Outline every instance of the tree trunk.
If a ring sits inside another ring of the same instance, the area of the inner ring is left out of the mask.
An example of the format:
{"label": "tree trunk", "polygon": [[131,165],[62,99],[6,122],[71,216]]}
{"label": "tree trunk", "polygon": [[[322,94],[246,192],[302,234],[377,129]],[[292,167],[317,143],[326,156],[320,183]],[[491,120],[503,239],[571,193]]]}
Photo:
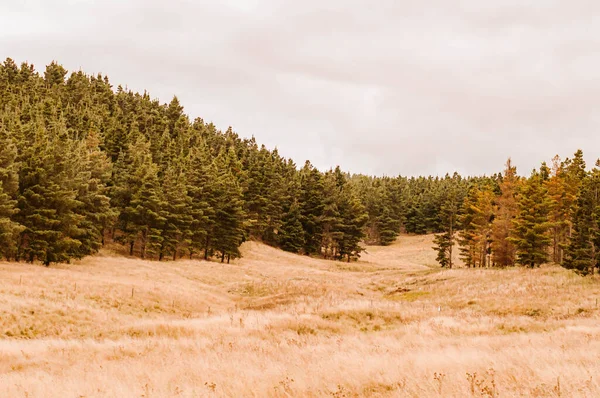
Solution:
{"label": "tree trunk", "polygon": [[453,220],[454,215],[453,215],[450,220],[450,227],[449,231],[450,239],[449,245],[450,243],[449,250],[449,268],[451,269],[453,265],[453,260],[452,256],[454,243],[454,233],[453,226],[454,218]]}
{"label": "tree trunk", "polygon": [[16,262],[20,262],[22,253],[22,248],[24,244],[25,234],[26,233],[21,233],[19,236],[19,242],[15,256],[15,260]]}
{"label": "tree trunk", "polygon": [[208,260],[208,254],[210,239],[208,235],[207,234],[205,247],[204,258],[206,260]]}
{"label": "tree trunk", "polygon": [[143,259],[145,259],[146,246],[147,232],[148,232],[146,228],[145,230],[142,230],[142,235],[140,253],[140,257]]}
{"label": "tree trunk", "polygon": [[555,262],[556,264],[557,254],[557,231],[555,226],[552,231],[552,262]]}

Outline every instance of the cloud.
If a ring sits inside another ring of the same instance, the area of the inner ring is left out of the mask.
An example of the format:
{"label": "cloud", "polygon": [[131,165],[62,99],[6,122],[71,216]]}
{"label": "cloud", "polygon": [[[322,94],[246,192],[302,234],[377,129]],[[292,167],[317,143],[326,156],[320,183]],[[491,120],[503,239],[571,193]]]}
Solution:
{"label": "cloud", "polygon": [[39,68],[55,59],[70,69],[107,73],[114,84],[123,84],[134,90],[147,90],[164,102],[177,95],[193,118],[198,115],[224,129],[231,124],[241,136],[255,136],[257,140],[302,164],[308,158],[322,170],[339,164],[346,170],[371,174],[402,175],[460,173],[477,174],[499,172],[509,155],[524,174],[555,154],[567,156],[582,147],[590,164],[600,155],[599,137],[600,116],[596,110],[600,85],[600,3],[584,0],[572,2],[469,1],[451,3],[440,0],[424,5],[418,2],[385,0],[375,3],[364,0],[291,2],[282,0],[172,1],[65,1],[56,0],[0,3],[0,48],[17,61],[29,60]]}

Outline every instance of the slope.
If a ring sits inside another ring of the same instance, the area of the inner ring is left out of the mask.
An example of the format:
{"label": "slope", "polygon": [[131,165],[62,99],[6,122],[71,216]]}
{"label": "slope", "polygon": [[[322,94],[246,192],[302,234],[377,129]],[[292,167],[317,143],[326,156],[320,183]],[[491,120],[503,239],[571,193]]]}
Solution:
{"label": "slope", "polygon": [[600,387],[594,376],[599,370],[600,334],[597,303],[600,292],[597,278],[582,279],[560,268],[549,267],[533,270],[442,270],[430,266],[435,253],[426,251],[432,237],[401,237],[395,245],[383,248],[369,247],[363,261],[349,264],[293,255],[250,241],[242,247],[244,257],[229,264],[185,260],[162,263],[117,257],[109,253],[55,268],[9,263],[0,263],[0,358],[0,396],[82,396],[87,397],[164,396],[200,397],[213,396],[283,397],[288,396],[421,396],[598,396]]}

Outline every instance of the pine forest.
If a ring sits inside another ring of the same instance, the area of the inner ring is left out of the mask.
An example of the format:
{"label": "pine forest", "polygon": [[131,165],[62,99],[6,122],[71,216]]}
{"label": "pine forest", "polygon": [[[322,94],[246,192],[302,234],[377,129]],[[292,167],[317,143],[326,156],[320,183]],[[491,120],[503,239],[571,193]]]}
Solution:
{"label": "pine forest", "polygon": [[225,132],[199,118],[190,120],[176,96],[166,105],[145,93],[135,93],[120,86],[114,88],[105,75],[90,76],[81,71],[70,73],[58,63],[51,63],[42,74],[26,63],[18,66],[9,58],[0,67],[0,255],[9,261],[38,262],[46,266],[92,255],[108,243],[119,244],[127,255],[162,261],[186,257],[228,262],[240,256],[239,246],[246,240],[257,240],[286,251],[348,262],[358,259],[365,244],[390,245],[400,233],[417,234],[435,233],[435,248],[440,266],[452,268],[456,252],[467,267],[535,267],[551,261],[585,276],[600,267],[600,164],[587,169],[581,150],[564,160],[557,156],[521,177],[509,159],[501,172],[490,176],[403,177],[352,175],[338,168],[320,171],[307,161],[301,166],[249,138],[243,138],[229,127]]}

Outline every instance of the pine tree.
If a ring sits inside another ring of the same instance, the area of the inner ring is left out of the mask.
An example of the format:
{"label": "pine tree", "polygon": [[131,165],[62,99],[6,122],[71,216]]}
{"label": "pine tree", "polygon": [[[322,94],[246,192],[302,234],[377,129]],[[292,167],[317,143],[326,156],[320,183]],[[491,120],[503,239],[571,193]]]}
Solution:
{"label": "pine tree", "polygon": [[113,174],[111,178],[110,197],[111,208],[117,213],[117,218],[111,230],[111,236],[113,240],[129,247],[129,255],[134,256],[134,249],[137,238],[137,231],[133,222],[131,213],[128,209],[130,205],[135,187],[137,184],[133,177],[135,177],[128,172],[133,169],[132,158],[126,151],[121,151],[113,166]]}
{"label": "pine tree", "polygon": [[559,264],[563,262],[563,250],[567,240],[570,227],[572,206],[574,202],[575,196],[569,195],[568,182],[566,176],[565,166],[557,155],[553,158],[552,163],[551,176],[545,183],[548,192],[549,206],[549,230],[552,241],[552,261]]}
{"label": "pine tree", "polygon": [[130,216],[130,220],[138,234],[140,242],[140,255],[143,260],[148,255],[152,256],[159,252],[161,246],[164,239],[161,233],[165,220],[161,213],[165,205],[163,194],[160,189],[158,174],[158,166],[153,163],[151,158],[148,153],[141,152],[135,154],[142,159],[134,160],[134,164],[138,164],[140,167],[133,171],[136,179],[139,184],[134,190],[129,207],[126,210]]}
{"label": "pine tree", "polygon": [[204,250],[204,257],[208,260],[208,252],[209,240],[208,231],[212,229],[215,221],[214,209],[210,206],[209,202],[214,204],[213,191],[213,185],[216,179],[216,171],[209,157],[208,149],[203,142],[191,149],[190,158],[187,174],[187,191],[190,202],[190,210],[191,222],[190,229],[191,233],[188,251],[191,259],[194,254]]}
{"label": "pine tree", "polygon": [[65,78],[68,72],[64,67],[54,61],[49,65],[47,66],[44,75],[44,79],[48,87],[51,87],[59,85],[65,85]]}
{"label": "pine tree", "polygon": [[568,209],[567,220],[567,234],[569,238],[572,233],[572,220],[576,207],[576,202],[583,180],[587,176],[586,169],[586,164],[583,158],[583,153],[581,150],[577,150],[574,155],[573,159],[566,158],[563,163],[565,182],[565,192],[564,194]]}
{"label": "pine tree", "polygon": [[398,236],[402,227],[403,211],[404,204],[400,203],[402,199],[398,197],[393,181],[383,179],[380,184],[375,184],[375,212],[374,225],[377,232],[377,238],[376,243],[385,246],[394,242]]}
{"label": "pine tree", "polygon": [[305,243],[304,240],[304,232],[300,218],[300,208],[297,200],[294,200],[290,206],[289,209],[285,210],[280,230],[278,232],[278,244],[283,250],[295,253],[300,252],[303,248]]}
{"label": "pine tree", "polygon": [[19,178],[19,196],[18,201],[19,211],[17,219],[25,228],[21,235],[17,259],[24,258],[30,262],[38,260],[48,267],[51,263],[68,262],[82,244],[75,237],[81,233],[81,224],[84,218],[75,211],[82,206],[77,200],[78,186],[73,183],[78,181],[79,165],[76,161],[77,157],[76,143],[66,137],[64,129],[57,123],[56,131],[48,131],[37,125],[36,138],[32,147],[21,156],[21,166]]}
{"label": "pine tree", "polygon": [[394,242],[400,232],[405,213],[405,198],[398,179],[379,179],[371,177],[361,176],[352,176],[349,181],[352,186],[355,193],[360,200],[366,212],[368,217],[365,228],[365,235],[364,239],[366,244],[388,245]]}
{"label": "pine tree", "polygon": [[153,162],[149,144],[143,136],[138,136],[136,142],[130,146],[126,154],[121,154],[117,162],[116,171],[115,187],[113,191],[113,203],[120,211],[118,218],[118,225],[121,233],[116,239],[121,242],[129,245],[129,253],[133,256],[135,243],[139,241],[140,255],[144,259],[148,254],[153,255],[159,251],[162,242],[161,229],[165,220],[161,213],[164,204],[160,187],[158,173],[158,166]]}
{"label": "pine tree", "polygon": [[215,250],[220,254],[221,262],[228,261],[233,258],[240,257],[239,247],[244,239],[244,227],[243,194],[236,175],[241,171],[238,160],[233,148],[229,148],[228,152],[222,151],[215,161],[217,166],[218,173],[214,185],[214,193],[210,205],[214,210],[214,224],[208,235],[212,243],[210,252]]}
{"label": "pine tree", "polygon": [[433,248],[437,253],[436,260],[442,267],[447,268],[452,268],[453,264],[452,259],[453,248],[455,241],[455,237],[450,230],[440,234],[436,234],[433,241],[435,245]]}
{"label": "pine tree", "polygon": [[104,243],[105,230],[113,223],[117,213],[111,208],[106,185],[111,178],[111,164],[105,153],[99,149],[100,141],[95,131],[91,131],[85,139],[78,144],[77,162],[79,166],[79,177],[77,181],[72,181],[78,185],[78,191],[76,199],[80,205],[76,212],[83,216],[79,233],[76,237],[82,243],[72,255],[78,258],[95,253],[99,250]]}
{"label": "pine tree", "polygon": [[574,270],[576,272],[583,275],[592,274],[596,268],[600,266],[600,244],[600,170],[598,169],[599,163],[597,163],[597,167],[593,169],[589,176],[582,179],[581,187],[577,200],[573,220],[572,233],[565,251],[565,258],[563,263],[563,267]]}
{"label": "pine tree", "polygon": [[513,235],[509,240],[515,244],[517,256],[517,260],[519,264],[534,267],[546,262],[548,258],[547,250],[550,243],[550,239],[547,234],[549,226],[548,218],[549,204],[547,193],[544,182],[545,169],[542,165],[542,173],[534,170],[529,178],[524,184],[518,197],[518,215],[513,221],[513,225],[514,231]]}
{"label": "pine tree", "polygon": [[383,206],[380,214],[376,218],[375,223],[378,233],[379,238],[377,243],[383,246],[386,246],[391,244],[395,241],[398,236],[401,222],[395,218],[393,213],[391,209],[387,206]]}
{"label": "pine tree", "polygon": [[322,234],[322,221],[324,206],[324,191],[323,178],[320,172],[307,161],[300,173],[300,215],[300,219],[304,232],[304,254],[317,254],[321,253]]}
{"label": "pine tree", "polygon": [[517,176],[516,167],[513,166],[510,157],[506,163],[503,177],[500,186],[501,194],[496,200],[496,204],[494,212],[495,216],[492,226],[492,234],[493,247],[492,256],[493,262],[496,266],[505,267],[514,265],[516,258],[516,249],[514,243],[509,239],[512,235],[513,229],[513,221],[518,213],[518,208],[516,198],[517,191],[519,188],[519,179]]}
{"label": "pine tree", "polygon": [[18,211],[16,197],[18,190],[18,170],[19,166],[16,160],[17,154],[17,150],[7,132],[0,125],[0,255],[9,260],[15,257],[17,250],[17,241],[19,234],[23,231],[23,227],[14,221],[14,217]]}
{"label": "pine tree", "polygon": [[338,255],[340,259],[346,258],[348,262],[359,257],[361,252],[365,249],[358,244],[364,239],[364,227],[368,220],[368,215],[363,205],[354,191],[351,185],[346,184],[343,188],[340,195],[338,207],[340,212],[342,236],[338,245],[339,249]]}
{"label": "pine tree", "polygon": [[254,141],[252,141],[247,161],[248,176],[246,189],[244,193],[244,209],[248,218],[248,228],[250,237],[261,239],[266,228],[266,218],[264,212],[268,204],[268,196],[269,182],[273,177],[273,170],[269,161],[269,156],[268,152],[264,146],[259,150]]}
{"label": "pine tree", "polygon": [[480,266],[478,267],[490,266],[491,242],[491,232],[494,213],[493,211],[494,193],[490,186],[484,185],[480,187],[473,187],[464,201],[463,206],[462,215],[458,218],[462,229],[459,233],[459,240],[461,255],[467,266],[473,267]]}
{"label": "pine tree", "polygon": [[484,186],[477,191],[476,213],[474,221],[476,228],[477,237],[476,239],[479,258],[478,264],[482,267],[486,266],[491,267],[492,224],[494,219],[494,206],[495,196],[491,186]]}
{"label": "pine tree", "polygon": [[[343,237],[342,226],[342,220],[339,207],[339,196],[344,183],[343,179],[339,180],[335,172],[331,170],[325,174],[323,181],[323,192],[322,211],[320,219],[321,239],[319,246],[322,254],[324,258],[334,259],[338,257],[339,249],[339,243]],[[339,171],[339,168],[335,170]]]}
{"label": "pine tree", "polygon": [[475,223],[476,214],[477,196],[478,189],[476,187],[472,187],[468,192],[463,202],[461,214],[458,220],[460,230],[458,234],[458,238],[460,258],[461,258],[467,267],[476,267],[478,258],[477,241],[477,227]]}
{"label": "pine tree", "polygon": [[[405,226],[406,232],[410,233],[419,234],[423,234],[427,233],[427,227],[426,220],[420,205],[415,203],[410,205],[407,211]],[[419,197],[415,197],[413,200],[418,203],[422,199]]]}
{"label": "pine tree", "polygon": [[285,164],[285,160],[280,157],[276,149],[271,153],[270,167],[271,171],[266,194],[266,204],[263,210],[263,229],[261,237],[264,242],[271,245],[277,245],[277,231],[282,227],[285,206],[294,201],[298,191],[297,172],[294,165],[293,169]]}
{"label": "pine tree", "polygon": [[173,159],[164,174],[162,185],[162,190],[164,197],[163,205],[160,211],[161,216],[164,220],[161,233],[161,242],[159,252],[159,260],[163,259],[165,255],[170,255],[175,261],[182,245],[190,245],[191,242],[193,218],[192,217],[192,206],[190,198],[187,191],[188,186],[184,172],[184,167],[181,159]]}
{"label": "pine tree", "polygon": [[441,207],[441,212],[440,216],[442,233],[435,236],[434,241],[434,248],[437,252],[436,262],[437,260],[443,268],[453,268],[453,249],[456,239],[455,235],[459,213],[460,199],[458,190],[454,186],[450,186],[446,192],[445,199]]}
{"label": "pine tree", "polygon": [[302,252],[304,245],[304,232],[301,221],[299,194],[300,190],[300,181],[298,172],[295,163],[291,160],[286,161],[282,158],[279,166],[280,182],[280,186],[275,188],[271,193],[271,197],[276,206],[280,207],[281,215],[273,217],[273,236],[269,237],[271,243],[287,251],[298,253]]}

